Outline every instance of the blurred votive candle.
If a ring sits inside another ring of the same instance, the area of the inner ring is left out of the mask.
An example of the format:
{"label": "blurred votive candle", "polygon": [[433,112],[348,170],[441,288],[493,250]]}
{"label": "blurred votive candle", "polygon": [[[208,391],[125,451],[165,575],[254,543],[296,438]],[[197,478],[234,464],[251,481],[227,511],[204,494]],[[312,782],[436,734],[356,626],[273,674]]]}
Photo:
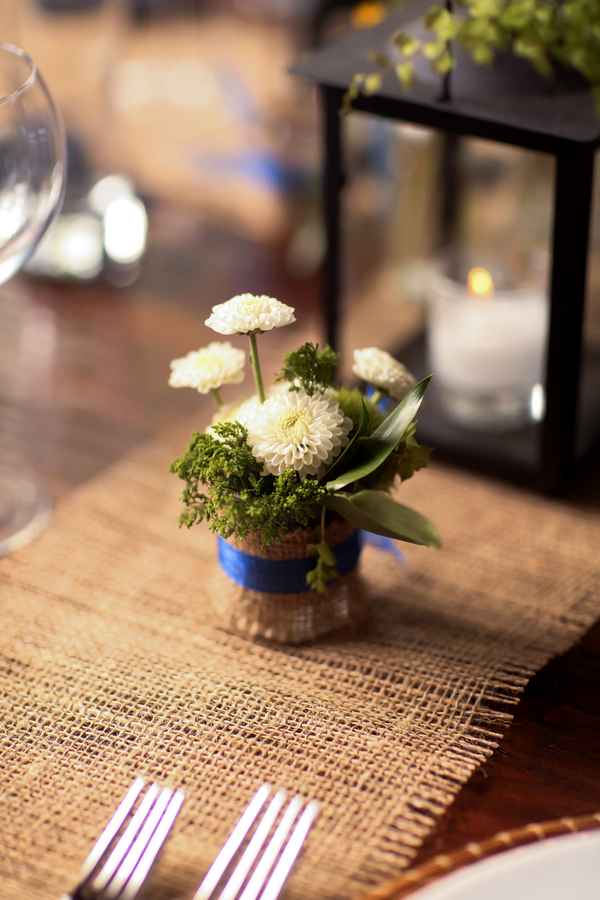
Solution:
{"label": "blurred votive candle", "polygon": [[445,415],[455,423],[478,430],[497,431],[510,430],[543,418],[545,408],[543,381],[549,310],[547,291],[540,278],[521,284],[517,272],[488,262],[485,268],[454,256],[440,259],[433,268],[429,285],[429,309],[428,338],[429,360]]}

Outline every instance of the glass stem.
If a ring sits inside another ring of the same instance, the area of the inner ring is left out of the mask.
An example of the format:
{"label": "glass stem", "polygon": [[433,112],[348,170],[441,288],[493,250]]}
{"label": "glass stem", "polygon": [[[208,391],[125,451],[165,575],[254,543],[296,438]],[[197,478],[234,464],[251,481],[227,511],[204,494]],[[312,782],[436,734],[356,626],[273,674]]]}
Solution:
{"label": "glass stem", "polygon": [[251,350],[251,355],[250,360],[253,370],[259,398],[261,404],[265,402],[265,395],[257,347],[256,334],[252,333],[248,334]]}
{"label": "glass stem", "polygon": [[216,389],[211,389],[211,392],[219,409],[223,406],[223,402],[220,396],[218,389],[214,388]]}

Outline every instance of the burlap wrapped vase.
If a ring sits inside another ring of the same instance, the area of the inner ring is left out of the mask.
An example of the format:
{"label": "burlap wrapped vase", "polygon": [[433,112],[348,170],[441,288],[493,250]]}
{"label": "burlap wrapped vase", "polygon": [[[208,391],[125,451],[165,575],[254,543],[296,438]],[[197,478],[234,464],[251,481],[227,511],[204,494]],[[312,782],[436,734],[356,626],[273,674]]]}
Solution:
{"label": "burlap wrapped vase", "polygon": [[284,643],[297,644],[313,640],[342,629],[352,632],[365,623],[368,616],[366,596],[358,572],[358,563],[361,547],[360,533],[351,523],[335,518],[325,530],[325,539],[335,554],[340,578],[329,582],[327,594],[308,589],[305,574],[316,566],[317,558],[309,555],[307,546],[321,542],[320,526],[297,527],[285,533],[281,542],[261,549],[260,536],[251,535],[245,540],[218,538],[219,573],[213,591],[213,603],[223,626],[253,637],[262,637]]}

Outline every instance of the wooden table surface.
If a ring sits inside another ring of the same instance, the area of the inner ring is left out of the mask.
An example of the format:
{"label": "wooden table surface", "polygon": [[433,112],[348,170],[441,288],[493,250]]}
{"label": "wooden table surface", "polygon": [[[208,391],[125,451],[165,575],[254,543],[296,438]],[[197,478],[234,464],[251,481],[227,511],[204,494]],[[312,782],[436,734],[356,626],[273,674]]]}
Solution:
{"label": "wooden table surface", "polygon": [[[19,276],[0,290],[1,357],[0,398],[3,416],[2,443],[5,452],[14,451],[30,461],[54,492],[57,501],[140,443],[178,419],[198,413],[199,425],[210,409],[210,401],[193,391],[168,388],[168,361],[212,339],[202,324],[213,305],[245,290],[277,296],[297,309],[298,328],[273,332],[262,343],[265,370],[272,370],[282,351],[304,339],[318,339],[320,326],[316,281],[294,281],[284,271],[277,252],[196,222],[190,214],[166,207],[155,211],[149,251],[140,279],[130,288],[117,290],[103,284],[60,285]],[[529,822],[596,812],[600,809],[600,632],[598,623],[574,649],[551,663],[530,681],[516,709],[513,724],[493,757],[474,774],[418,854],[417,862]],[[574,484],[564,502],[600,510],[600,463],[592,464]]]}

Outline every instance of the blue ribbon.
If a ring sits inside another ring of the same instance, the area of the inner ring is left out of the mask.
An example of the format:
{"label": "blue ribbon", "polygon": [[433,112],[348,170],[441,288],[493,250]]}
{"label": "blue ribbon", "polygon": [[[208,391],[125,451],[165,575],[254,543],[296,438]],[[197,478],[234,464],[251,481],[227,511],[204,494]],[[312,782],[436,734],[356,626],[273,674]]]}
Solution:
{"label": "blue ribbon", "polygon": [[390,553],[394,556],[397,562],[402,565],[406,564],[406,558],[400,549],[396,540],[370,532],[362,531],[363,538],[363,542],[383,551]]}
{"label": "blue ribbon", "polygon": [[[307,573],[314,569],[317,561],[317,557],[307,557],[289,560],[274,560],[252,555],[233,547],[219,536],[218,541],[218,560],[225,574],[234,582],[246,588],[267,593],[302,593],[309,589],[306,579]],[[336,568],[341,578],[357,565],[360,552],[362,539],[361,531],[357,531],[333,549],[337,560]]]}
{"label": "blue ribbon", "polygon": [[[233,547],[218,535],[218,560],[225,574],[234,582],[246,588],[267,593],[301,593],[309,590],[305,576],[316,566],[316,557],[307,557],[289,560],[275,560],[253,555]],[[388,538],[359,529],[342,543],[333,548],[337,561],[336,568],[341,578],[351,571],[357,564],[362,544],[366,543],[392,554],[401,565],[406,561],[396,542]]]}
{"label": "blue ribbon", "polygon": [[[379,410],[386,415],[391,412],[391,408],[396,406],[397,402],[393,401],[390,397],[385,394],[381,396],[376,405]],[[367,383],[365,392],[365,396],[370,400],[376,394],[376,390],[372,384]]]}

